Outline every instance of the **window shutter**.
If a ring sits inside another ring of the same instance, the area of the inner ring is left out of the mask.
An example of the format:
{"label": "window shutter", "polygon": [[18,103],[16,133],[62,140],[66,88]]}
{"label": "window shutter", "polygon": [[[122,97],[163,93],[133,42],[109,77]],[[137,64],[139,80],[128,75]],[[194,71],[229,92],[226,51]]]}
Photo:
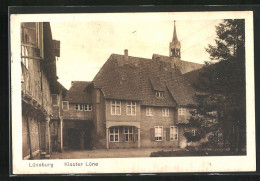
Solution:
{"label": "window shutter", "polygon": [[170,128],[166,128],[166,141],[170,141]]}
{"label": "window shutter", "polygon": [[150,128],[150,137],[151,141],[155,141],[155,128]]}

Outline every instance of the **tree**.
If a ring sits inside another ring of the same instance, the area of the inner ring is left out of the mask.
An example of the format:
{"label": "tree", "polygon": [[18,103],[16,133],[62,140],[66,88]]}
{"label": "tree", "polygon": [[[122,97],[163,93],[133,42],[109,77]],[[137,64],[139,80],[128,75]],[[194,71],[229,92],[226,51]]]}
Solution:
{"label": "tree", "polygon": [[217,111],[218,125],[222,131],[224,144],[229,146],[231,152],[240,152],[242,147],[245,147],[245,130],[246,126],[245,87],[245,21],[242,19],[237,19],[233,20],[229,19],[230,20],[225,20],[216,27],[216,31],[217,37],[215,41],[217,45],[209,45],[206,49],[210,56],[211,61],[205,63],[204,68],[199,73],[199,85],[196,85],[197,89],[208,94],[204,96],[197,97],[199,105],[198,108],[198,114],[206,116],[209,111]]}

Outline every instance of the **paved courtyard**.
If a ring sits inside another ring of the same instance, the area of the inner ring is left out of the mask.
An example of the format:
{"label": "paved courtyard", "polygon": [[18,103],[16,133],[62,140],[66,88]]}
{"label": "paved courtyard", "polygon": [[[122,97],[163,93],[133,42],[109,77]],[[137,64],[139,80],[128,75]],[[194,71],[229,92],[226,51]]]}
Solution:
{"label": "paved courtyard", "polygon": [[[161,149],[163,148],[143,148],[139,149],[112,149],[88,150],[64,150],[62,153],[58,152],[53,152],[50,159],[77,159],[96,158],[120,158],[139,157],[149,157],[152,152],[155,152],[163,150]],[[174,149],[163,149],[164,151],[169,151]],[[174,150],[180,150],[175,148]]]}

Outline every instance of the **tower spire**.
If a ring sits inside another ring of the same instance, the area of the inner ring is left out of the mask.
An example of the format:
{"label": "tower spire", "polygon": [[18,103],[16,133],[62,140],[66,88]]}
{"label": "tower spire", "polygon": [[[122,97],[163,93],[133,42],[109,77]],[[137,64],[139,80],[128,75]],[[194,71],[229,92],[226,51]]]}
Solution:
{"label": "tower spire", "polygon": [[174,19],[174,30],[172,42],[178,43],[179,42],[177,36],[176,27],[176,23],[175,25],[176,21]]}
{"label": "tower spire", "polygon": [[169,56],[177,59],[180,59],[181,55],[180,49],[181,51],[181,45],[179,41],[178,42],[176,27],[176,22],[174,19],[174,28],[172,42],[170,42],[169,52]]}

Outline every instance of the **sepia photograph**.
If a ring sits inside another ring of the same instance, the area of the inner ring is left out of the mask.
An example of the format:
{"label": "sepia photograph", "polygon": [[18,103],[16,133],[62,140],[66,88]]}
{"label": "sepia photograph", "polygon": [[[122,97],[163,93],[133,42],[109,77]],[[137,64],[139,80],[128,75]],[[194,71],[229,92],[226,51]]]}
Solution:
{"label": "sepia photograph", "polygon": [[254,71],[252,11],[238,12],[214,12],[114,13],[80,14],[12,15],[10,20],[11,44],[12,110],[12,148],[13,170],[18,174],[83,173],[137,173],[166,172],[251,171],[255,170],[255,138],[254,97]]}

